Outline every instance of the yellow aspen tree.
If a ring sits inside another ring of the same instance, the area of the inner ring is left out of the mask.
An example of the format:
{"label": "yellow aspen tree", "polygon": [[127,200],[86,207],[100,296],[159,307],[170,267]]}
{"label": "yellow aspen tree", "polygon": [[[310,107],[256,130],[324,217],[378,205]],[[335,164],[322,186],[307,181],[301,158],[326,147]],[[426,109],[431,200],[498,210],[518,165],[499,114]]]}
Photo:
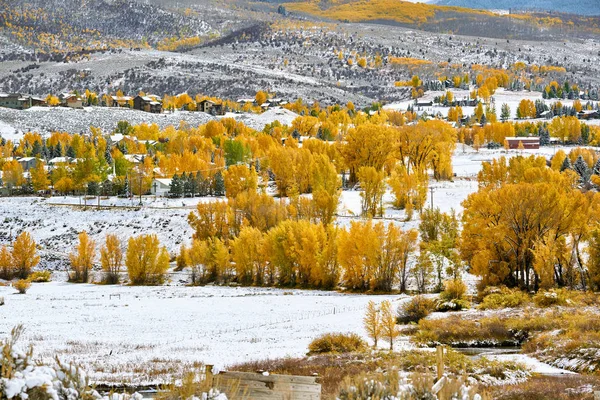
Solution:
{"label": "yellow aspen tree", "polygon": [[91,271],[93,266],[93,262],[95,255],[95,242],[91,240],[86,231],[82,231],[79,235],[79,243],[75,252],[70,253],[69,255],[72,271],[72,275],[69,276],[69,280],[73,282],[86,283],[89,281]]}
{"label": "yellow aspen tree", "polygon": [[381,319],[381,334],[382,338],[388,342],[390,346],[390,350],[393,350],[394,340],[398,337],[400,333],[398,329],[396,324],[397,320],[392,308],[391,302],[388,300],[381,302],[380,312],[381,314],[380,321]]}
{"label": "yellow aspen tree", "polygon": [[165,274],[169,267],[169,255],[165,247],[161,247],[158,238],[154,233],[150,235],[141,235],[137,237],[133,237],[129,239],[125,262],[131,283],[135,285],[154,284],[158,284],[163,282]]}
{"label": "yellow aspen tree", "polygon": [[6,246],[2,246],[0,249],[0,279],[10,280],[13,276],[13,271],[12,258],[10,252]]}
{"label": "yellow aspen tree", "polygon": [[21,279],[26,279],[31,272],[31,269],[39,263],[40,258],[37,254],[36,243],[28,232],[24,231],[16,238],[13,244],[13,249],[11,255],[14,274]]}
{"label": "yellow aspen tree", "polygon": [[314,156],[314,160],[311,186],[313,194],[313,202],[317,216],[324,225],[330,224],[334,219],[341,193],[341,180],[337,173],[335,167],[329,160],[328,156],[322,154]]}
{"label": "yellow aspen tree", "polygon": [[123,253],[120,241],[116,235],[110,234],[106,236],[105,242],[100,251],[100,256],[102,268],[105,274],[105,283],[111,284],[115,284],[119,282],[119,275],[123,259]]}
{"label": "yellow aspen tree", "polygon": [[383,214],[383,208],[382,199],[385,192],[385,175],[383,171],[379,171],[373,167],[361,167],[358,172],[357,177],[363,190],[360,194],[362,201],[362,210],[364,215],[371,217],[379,216]]}
{"label": "yellow aspen tree", "polygon": [[365,315],[363,319],[364,328],[367,333],[368,337],[373,340],[374,344],[374,348],[377,348],[378,342],[382,336],[383,330],[381,318],[380,311],[375,302],[371,300],[369,301]]}
{"label": "yellow aspen tree", "polygon": [[225,193],[228,198],[235,198],[240,192],[249,192],[251,191],[256,192],[258,184],[258,177],[255,168],[249,168],[245,165],[233,165],[223,172],[223,176],[225,187]]}
{"label": "yellow aspen tree", "polygon": [[38,159],[34,168],[32,168],[30,172],[31,176],[31,181],[33,189],[37,192],[44,191],[48,190],[50,182],[48,175],[44,167],[44,163]]}

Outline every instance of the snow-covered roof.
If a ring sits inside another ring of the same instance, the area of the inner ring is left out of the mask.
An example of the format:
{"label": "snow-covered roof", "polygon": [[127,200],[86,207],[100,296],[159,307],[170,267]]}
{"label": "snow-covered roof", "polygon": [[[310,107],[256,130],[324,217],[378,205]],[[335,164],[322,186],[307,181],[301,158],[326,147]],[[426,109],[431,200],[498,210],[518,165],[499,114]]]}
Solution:
{"label": "snow-covered roof", "polygon": [[172,179],[164,178],[157,178],[153,180],[161,184],[166,186],[170,186],[172,181]]}
{"label": "snow-covered roof", "polygon": [[32,161],[36,159],[35,157],[20,157],[22,158],[18,158],[17,161],[21,162],[21,161],[25,162]]}
{"label": "snow-covered roof", "polygon": [[69,163],[72,162],[73,159],[69,157],[54,157],[47,162],[50,164],[65,163]]}

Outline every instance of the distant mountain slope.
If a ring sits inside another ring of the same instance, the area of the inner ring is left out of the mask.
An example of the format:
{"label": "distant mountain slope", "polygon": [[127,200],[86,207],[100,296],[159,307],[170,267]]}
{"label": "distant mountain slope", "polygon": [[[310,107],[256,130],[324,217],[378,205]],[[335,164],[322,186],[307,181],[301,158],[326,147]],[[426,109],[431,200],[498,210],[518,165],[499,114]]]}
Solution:
{"label": "distant mountain slope", "polygon": [[600,15],[600,0],[580,0],[576,1],[554,0],[439,0],[433,2],[440,5],[445,5],[456,6],[479,9],[508,9],[531,10],[535,10],[556,11],[564,13],[568,13],[586,15]]}

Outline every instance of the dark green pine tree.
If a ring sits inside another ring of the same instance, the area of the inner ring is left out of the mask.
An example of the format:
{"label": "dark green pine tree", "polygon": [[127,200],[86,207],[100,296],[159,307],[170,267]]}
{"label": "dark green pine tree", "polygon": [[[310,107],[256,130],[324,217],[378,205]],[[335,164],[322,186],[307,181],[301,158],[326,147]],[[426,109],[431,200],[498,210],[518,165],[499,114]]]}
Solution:
{"label": "dark green pine tree", "polygon": [[223,177],[221,171],[219,171],[215,174],[213,184],[213,195],[216,196],[224,196],[225,194],[225,186]]}
{"label": "dark green pine tree", "polygon": [[208,196],[210,193],[210,181],[204,177],[204,176],[201,172],[197,172],[196,175],[196,179],[198,191],[199,196],[204,197],[204,196]]}
{"label": "dark green pine tree", "polygon": [[60,142],[58,142],[54,149],[53,155],[53,159],[55,157],[62,157],[62,146]]}
{"label": "dark green pine tree", "polygon": [[32,148],[32,153],[31,151],[32,157],[34,157],[38,158],[42,157],[42,147],[39,141],[37,140],[36,140],[33,145]]}
{"label": "dark green pine tree", "polygon": [[180,178],[176,173],[172,178],[169,190],[169,196],[172,197],[181,197],[182,193],[183,193],[183,189]]}
{"label": "dark green pine tree", "polygon": [[594,167],[592,173],[594,175],[600,176],[600,158],[599,158]]}
{"label": "dark green pine tree", "polygon": [[550,137],[548,129],[544,127],[540,127],[539,131],[540,143],[541,146],[546,146],[550,144]]}
{"label": "dark green pine tree", "polygon": [[127,177],[126,176],[124,188],[124,193],[123,193],[126,197],[130,197],[131,196],[131,192],[129,178]]}
{"label": "dark green pine tree", "polygon": [[573,169],[578,173],[581,179],[580,180],[581,183],[584,184],[588,181],[590,176],[589,169],[588,165],[587,164],[583,158],[582,155],[579,155],[574,165],[573,164]]}
{"label": "dark green pine tree", "polygon": [[72,158],[76,158],[76,155],[74,150],[73,147],[69,146],[67,147],[66,156]]}
{"label": "dark green pine tree", "polygon": [[182,188],[183,197],[190,195],[191,190],[190,186],[189,179],[188,175],[184,172],[185,173],[182,173],[180,180]]}
{"label": "dark green pine tree", "polygon": [[87,187],[87,194],[91,196],[97,196],[100,190],[100,185],[95,181],[89,181]]}
{"label": "dark green pine tree", "polygon": [[113,158],[110,150],[111,150],[109,145],[107,143],[106,149],[104,155],[104,157],[108,165],[112,165],[113,161]]}
{"label": "dark green pine tree", "polygon": [[560,172],[566,171],[564,170],[568,169],[573,169],[573,167],[570,160],[568,156],[567,156],[563,162],[562,167],[561,165]]}

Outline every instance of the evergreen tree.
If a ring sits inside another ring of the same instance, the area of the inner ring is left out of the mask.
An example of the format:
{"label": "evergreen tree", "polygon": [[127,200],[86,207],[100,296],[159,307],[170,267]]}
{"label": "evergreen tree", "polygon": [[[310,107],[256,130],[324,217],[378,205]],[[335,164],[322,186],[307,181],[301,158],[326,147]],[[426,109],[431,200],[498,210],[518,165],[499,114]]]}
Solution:
{"label": "evergreen tree", "polygon": [[31,154],[33,158],[34,157],[38,158],[42,156],[42,147],[39,141],[37,140],[36,140],[33,145]]}
{"label": "evergreen tree", "polygon": [[540,141],[540,145],[542,146],[546,146],[550,144],[550,137],[548,129],[544,127],[540,127],[539,131]]}
{"label": "evergreen tree", "polygon": [[51,153],[48,147],[47,146],[45,140],[43,143],[42,150],[42,154],[41,154],[43,159],[48,160],[49,157]]}
{"label": "evergreen tree", "polygon": [[112,165],[113,161],[113,158],[110,149],[110,147],[107,143],[106,149],[104,155],[104,157],[108,165]]}
{"label": "evergreen tree", "polygon": [[185,197],[191,194],[190,179],[191,173],[188,177],[184,171],[181,176],[180,180],[182,188],[183,197]]}
{"label": "evergreen tree", "polygon": [[124,191],[124,195],[128,197],[132,196],[131,195],[131,192],[129,179],[127,176],[125,180]]}
{"label": "evergreen tree", "polygon": [[509,104],[504,103],[501,107],[501,120],[503,121],[507,121],[510,117],[510,107],[507,105]]}
{"label": "evergreen tree", "polygon": [[599,158],[594,167],[592,173],[594,175],[600,176],[600,158]]}
{"label": "evergreen tree", "polygon": [[72,158],[76,158],[76,154],[73,148],[74,147],[69,146],[67,147],[66,156]]}
{"label": "evergreen tree", "polygon": [[588,181],[590,176],[589,169],[586,162],[585,161],[582,156],[583,155],[579,155],[573,167],[574,170],[580,175],[581,179],[581,183],[584,184]]}
{"label": "evergreen tree", "polygon": [[56,157],[62,157],[62,146],[60,142],[58,142],[54,149],[53,158]]}
{"label": "evergreen tree", "polygon": [[98,195],[100,188],[98,182],[94,181],[89,181],[87,187],[87,194],[93,196],[94,196]]}
{"label": "evergreen tree", "polygon": [[213,194],[216,196],[224,196],[225,194],[225,186],[223,177],[221,171],[219,171],[215,174],[213,184]]}
{"label": "evergreen tree", "polygon": [[563,163],[560,169],[560,172],[562,172],[568,169],[573,169],[573,167],[570,160],[568,156],[567,156],[563,162]]}
{"label": "evergreen tree", "polygon": [[180,197],[183,193],[183,187],[182,182],[180,178],[176,173],[172,178],[169,190],[169,195],[172,197]]}
{"label": "evergreen tree", "polygon": [[197,189],[199,196],[203,197],[204,196],[208,196],[210,192],[210,184],[209,180],[204,177],[201,173],[202,172],[198,172],[197,171],[196,176]]}

